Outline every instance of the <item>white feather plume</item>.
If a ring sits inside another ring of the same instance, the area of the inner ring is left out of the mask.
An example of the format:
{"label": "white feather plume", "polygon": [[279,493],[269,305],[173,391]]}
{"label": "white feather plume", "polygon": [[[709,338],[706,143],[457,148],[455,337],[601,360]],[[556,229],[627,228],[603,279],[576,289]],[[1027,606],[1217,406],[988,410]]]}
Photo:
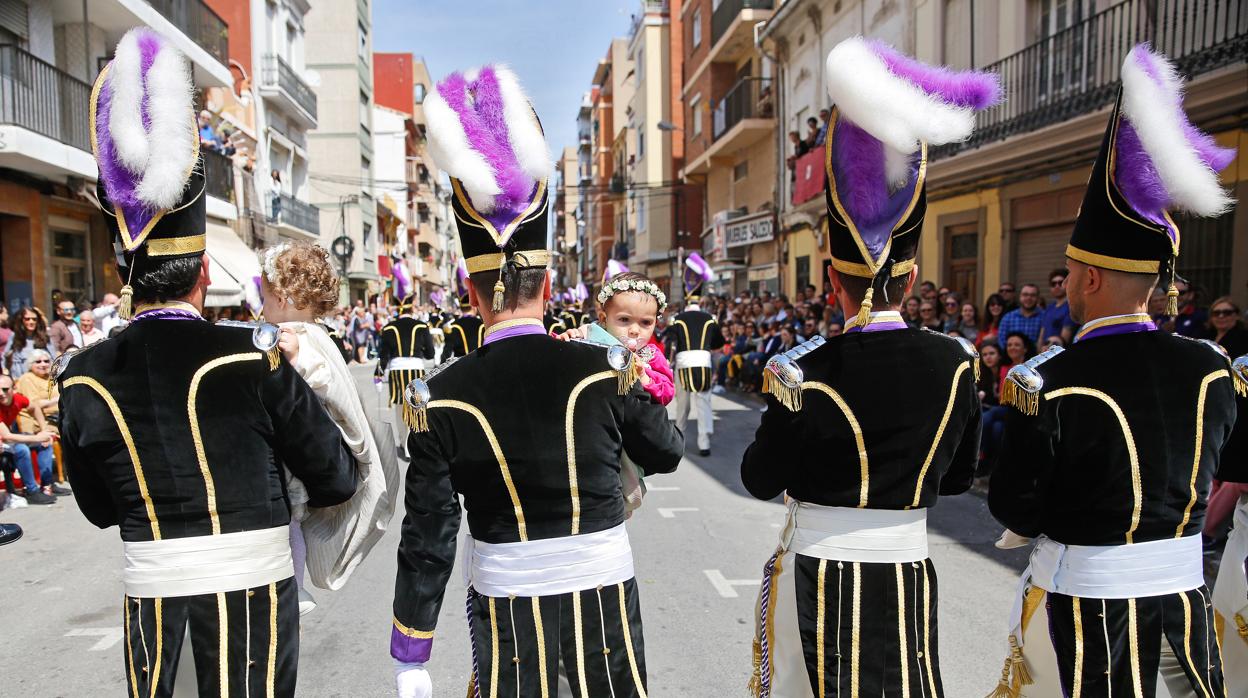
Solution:
{"label": "white feather plume", "polygon": [[147,77],[146,101],[150,122],[146,135],[148,144],[149,156],[136,191],[138,197],[156,208],[169,209],[177,205],[186,187],[191,169],[196,163],[196,141],[198,137],[193,106],[193,89],[189,63],[181,53],[166,43],[158,51]]}
{"label": "white feather plume", "polygon": [[[1221,186],[1218,175],[1204,161],[1186,136],[1182,106],[1183,81],[1172,64],[1161,56],[1153,55],[1143,45],[1134,47],[1125,60],[1121,72],[1123,85],[1122,111],[1135,130],[1170,197],[1172,206],[1205,217],[1217,216],[1232,208],[1234,201]],[[1138,61],[1149,61],[1157,75],[1155,80]]]}
{"label": "white feather plume", "polygon": [[133,173],[140,173],[147,164],[149,153],[149,144],[141,113],[144,96],[142,61],[139,38],[148,29],[138,28],[126,33],[116,47],[114,59],[109,70],[108,83],[111,89],[111,94],[108,130],[121,164]]}
{"label": "white feather plume", "polygon": [[916,152],[921,140],[936,145],[964,140],[971,135],[974,125],[973,108],[955,106],[927,93],[910,81],[893,74],[862,37],[854,37],[841,42],[829,54],[826,61],[826,89],[841,114],[882,142],[886,150],[886,162],[890,183],[895,187],[904,186],[909,175],[908,156]]}
{"label": "white feather plume", "polygon": [[546,179],[551,175],[553,160],[544,136],[531,107],[530,102],[520,85],[518,78],[507,66],[497,65],[494,70],[499,86],[504,105],[504,116],[507,126],[511,145],[519,163],[524,172],[536,180]]}
{"label": "white feather plume", "polygon": [[471,146],[459,118],[435,88],[427,97],[423,105],[428,129],[428,151],[436,166],[461,183],[476,209],[484,214],[494,210],[496,196],[502,192],[493,170],[482,154]]}

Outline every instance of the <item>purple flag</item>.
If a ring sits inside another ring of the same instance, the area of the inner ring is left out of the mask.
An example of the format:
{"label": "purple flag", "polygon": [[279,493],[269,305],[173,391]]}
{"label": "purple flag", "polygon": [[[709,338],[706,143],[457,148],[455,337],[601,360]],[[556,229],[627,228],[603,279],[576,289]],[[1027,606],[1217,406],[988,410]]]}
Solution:
{"label": "purple flag", "polygon": [[254,319],[260,317],[263,307],[263,302],[261,290],[261,279],[259,275],[251,277],[247,282],[244,290],[245,302],[251,313]]}
{"label": "purple flag", "polygon": [[437,307],[441,307],[444,299],[444,291],[440,289],[436,289],[430,292],[430,301]]}
{"label": "purple flag", "polygon": [[575,290],[575,300],[582,302],[588,299],[589,294],[588,290],[583,281],[577,283]]}
{"label": "purple flag", "polygon": [[392,257],[392,276],[394,283],[394,291],[397,298],[400,302],[410,294],[412,289],[412,283],[403,259]]}
{"label": "purple flag", "polygon": [[468,293],[468,282],[469,276],[463,258],[457,261],[456,273],[457,295],[462,297]]}
{"label": "purple flag", "polygon": [[618,274],[624,273],[629,271],[628,267],[618,260],[610,259],[607,263],[604,275],[604,282],[612,278]]}

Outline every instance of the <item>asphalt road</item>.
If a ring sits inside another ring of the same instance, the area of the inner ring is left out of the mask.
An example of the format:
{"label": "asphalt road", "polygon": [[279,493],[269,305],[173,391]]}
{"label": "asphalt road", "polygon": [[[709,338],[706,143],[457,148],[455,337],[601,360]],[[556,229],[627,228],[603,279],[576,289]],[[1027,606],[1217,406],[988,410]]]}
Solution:
{"label": "asphalt road", "polygon": [[[780,503],[755,501],[740,487],[738,463],[759,419],[757,400],[731,394],[713,398],[718,416],[712,456],[700,458],[689,436],[691,454],[673,475],[647,478],[650,494],[629,523],[641,596],[650,692],[656,696],[743,696],[751,668],[754,602],[762,566],[774,549],[784,511]],[[121,616],[120,543],[115,530],[101,531],[88,524],[68,498],[55,505],[0,511],[0,521],[20,523],[27,533],[18,543],[0,548],[0,635],[6,660],[0,676],[0,696],[124,696]],[[940,576],[939,641],[946,696],[968,698],[986,695],[996,684],[1004,655],[1004,624],[1024,553],[1003,554],[991,545],[1000,531],[979,495],[969,494],[942,500],[929,516],[930,550]],[[320,606],[302,621],[300,696],[395,696],[388,647],[399,512],[388,534],[340,592],[312,590]],[[470,658],[463,608],[464,586],[457,571],[448,586],[430,667],[437,696],[462,696],[467,683]],[[379,404],[366,366],[353,369],[371,411]]]}

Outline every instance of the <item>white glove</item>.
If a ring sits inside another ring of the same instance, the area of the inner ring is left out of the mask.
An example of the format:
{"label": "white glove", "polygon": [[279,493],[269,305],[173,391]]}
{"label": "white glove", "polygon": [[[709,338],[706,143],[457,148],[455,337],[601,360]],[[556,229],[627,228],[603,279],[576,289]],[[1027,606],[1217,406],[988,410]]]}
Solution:
{"label": "white glove", "polygon": [[430,676],[422,663],[408,663],[395,661],[395,672],[398,694],[398,698],[432,698],[433,694]]}

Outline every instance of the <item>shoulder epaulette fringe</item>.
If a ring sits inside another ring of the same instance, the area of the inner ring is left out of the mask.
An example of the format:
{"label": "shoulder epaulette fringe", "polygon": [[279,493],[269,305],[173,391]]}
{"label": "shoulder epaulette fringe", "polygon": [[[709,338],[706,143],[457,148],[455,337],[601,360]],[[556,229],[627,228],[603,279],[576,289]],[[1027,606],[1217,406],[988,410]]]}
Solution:
{"label": "shoulder epaulette fringe", "polygon": [[431,398],[429,383],[433,378],[444,371],[457,361],[461,357],[453,357],[442,364],[424,372],[423,377],[414,379],[404,388],[403,397],[403,407],[401,412],[403,421],[413,432],[424,433],[429,431],[427,411]]}
{"label": "shoulder epaulette fringe", "polygon": [[616,370],[617,376],[617,393],[622,396],[628,394],[634,384],[640,380],[643,370],[641,363],[634,358],[629,361],[627,368]]}
{"label": "shoulder epaulette fringe", "polygon": [[787,409],[794,412],[800,411],[802,407],[802,384],[805,376],[796,361],[824,344],[826,340],[819,335],[790,350],[772,357],[766,364],[763,374],[763,391],[772,395]]}
{"label": "shoulder epaulette fringe", "polygon": [[1241,397],[1248,398],[1248,354],[1237,358],[1232,361],[1231,368],[1231,374],[1236,394]]}
{"label": "shoulder epaulette fringe", "polygon": [[1033,416],[1039,412],[1040,393],[1045,383],[1037,368],[1065,350],[1059,346],[1054,346],[1044,352],[1010,369],[1001,387],[1001,403],[1013,406],[1025,414]]}
{"label": "shoulder epaulette fringe", "polygon": [[273,347],[266,352],[270,372],[276,371],[280,365],[281,357],[280,351],[277,347]]}

